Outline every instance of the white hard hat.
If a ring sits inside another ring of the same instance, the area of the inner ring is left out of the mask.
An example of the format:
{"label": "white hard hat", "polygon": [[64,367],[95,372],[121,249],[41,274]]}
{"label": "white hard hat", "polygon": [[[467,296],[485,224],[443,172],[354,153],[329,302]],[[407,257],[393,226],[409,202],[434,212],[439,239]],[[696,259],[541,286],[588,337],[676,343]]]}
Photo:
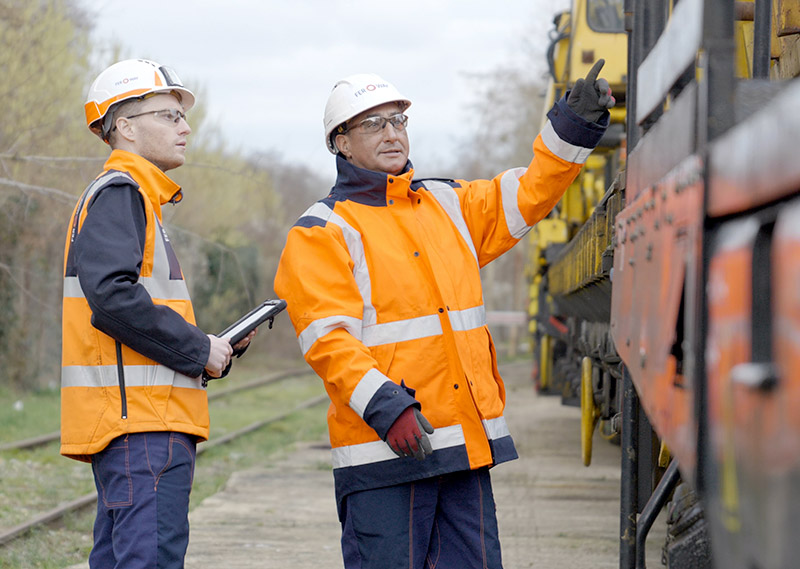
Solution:
{"label": "white hard hat", "polygon": [[402,96],[393,85],[375,74],[355,74],[342,79],[335,84],[326,104],[324,117],[325,139],[329,151],[334,154],[338,153],[332,133],[340,125],[357,115],[371,108],[390,102],[398,102],[403,111],[411,105],[411,101]]}
{"label": "white hard hat", "polygon": [[85,105],[87,126],[106,142],[112,125],[110,120],[103,120],[112,106],[126,100],[141,98],[152,93],[168,93],[174,91],[178,93],[185,112],[195,104],[195,98],[192,92],[185,88],[174,71],[155,62],[143,59],[132,59],[119,62],[109,67],[98,76],[90,87]]}

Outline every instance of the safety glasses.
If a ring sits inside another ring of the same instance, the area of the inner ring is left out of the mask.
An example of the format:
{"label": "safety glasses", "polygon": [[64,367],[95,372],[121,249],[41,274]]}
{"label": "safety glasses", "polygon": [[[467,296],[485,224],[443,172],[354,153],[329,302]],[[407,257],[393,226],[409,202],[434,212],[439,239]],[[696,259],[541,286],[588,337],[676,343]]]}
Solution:
{"label": "safety glasses", "polygon": [[387,123],[391,124],[394,129],[398,131],[404,131],[407,125],[408,118],[405,114],[397,113],[388,117],[376,116],[369,117],[352,126],[345,126],[342,134],[352,131],[358,131],[365,134],[374,134],[384,129]]}
{"label": "safety glasses", "polygon": [[160,109],[162,110],[148,111],[125,117],[125,118],[129,119],[151,114],[160,119],[170,122],[177,125],[180,119],[185,119],[185,113],[177,109]]}

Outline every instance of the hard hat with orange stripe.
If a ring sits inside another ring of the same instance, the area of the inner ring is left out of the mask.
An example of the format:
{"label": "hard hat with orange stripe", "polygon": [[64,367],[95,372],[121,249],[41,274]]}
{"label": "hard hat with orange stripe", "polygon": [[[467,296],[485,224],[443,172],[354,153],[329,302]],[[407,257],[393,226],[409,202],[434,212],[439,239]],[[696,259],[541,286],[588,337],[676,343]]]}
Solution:
{"label": "hard hat with orange stripe", "polygon": [[104,141],[108,142],[108,137],[112,129],[113,107],[124,101],[144,98],[151,94],[175,92],[178,96],[186,112],[195,104],[195,98],[192,92],[185,88],[174,71],[153,61],[142,59],[132,59],[119,62],[109,67],[98,76],[90,87],[85,106],[87,126]]}

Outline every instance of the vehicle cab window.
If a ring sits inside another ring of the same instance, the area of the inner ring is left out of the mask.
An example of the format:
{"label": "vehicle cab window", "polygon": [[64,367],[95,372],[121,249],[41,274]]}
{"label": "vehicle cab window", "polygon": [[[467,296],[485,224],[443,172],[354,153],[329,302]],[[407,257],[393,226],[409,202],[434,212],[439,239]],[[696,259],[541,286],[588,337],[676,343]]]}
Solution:
{"label": "vehicle cab window", "polygon": [[625,32],[624,23],[623,6],[624,0],[588,0],[587,5],[587,21],[590,27],[597,32],[612,33]]}

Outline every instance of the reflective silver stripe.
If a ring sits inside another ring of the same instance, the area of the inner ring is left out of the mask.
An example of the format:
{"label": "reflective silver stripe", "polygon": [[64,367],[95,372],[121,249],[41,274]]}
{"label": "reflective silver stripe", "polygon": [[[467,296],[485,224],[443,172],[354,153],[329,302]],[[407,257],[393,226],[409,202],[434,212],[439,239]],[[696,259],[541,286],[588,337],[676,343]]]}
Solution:
{"label": "reflective silver stripe", "polygon": [[496,440],[505,437],[510,436],[510,432],[503,416],[497,418],[483,421],[484,428],[488,438],[491,440]]}
{"label": "reflective silver stripe", "polygon": [[362,321],[356,318],[340,315],[336,315],[313,321],[309,326],[305,328],[298,337],[302,353],[305,355],[317,340],[323,337],[335,329],[340,328],[345,330],[357,339],[361,340]]}
{"label": "reflective silver stripe", "polygon": [[431,315],[373,325],[362,329],[362,341],[367,346],[374,346],[418,339],[431,336],[441,335],[443,332],[439,315]]}
{"label": "reflective silver stripe", "polygon": [[[162,299],[190,300],[190,296],[185,281],[181,280],[171,280],[161,281],[155,278],[147,277],[140,277],[137,282],[144,286],[151,298]],[[64,298],[85,298],[79,282],[79,277],[64,277],[64,290],[63,294]]]}
{"label": "reflective silver stripe", "polygon": [[[340,468],[357,466],[375,463],[399,458],[391,449],[388,444],[382,441],[372,442],[346,446],[332,449],[332,460],[333,468]],[[448,426],[450,427],[437,428],[429,438],[434,451],[452,447],[466,445],[463,431],[460,425]]]}
{"label": "reflective silver stripe", "polygon": [[413,340],[443,334],[441,323],[438,315],[431,315],[362,327],[362,321],[356,318],[339,315],[319,319],[313,322],[299,335],[298,339],[303,355],[307,353],[316,341],[337,328],[342,328],[367,346],[373,346]]}
{"label": "reflective silver stripe", "polygon": [[79,277],[65,277],[64,281],[63,298],[85,298],[79,282]]}
{"label": "reflective silver stripe", "polygon": [[479,328],[487,324],[486,317],[485,307],[482,305],[474,308],[458,311],[449,311],[448,313],[453,331],[465,331]]}
{"label": "reflective silver stripe", "polygon": [[[189,292],[184,280],[168,279],[164,280],[154,277],[140,277],[137,282],[143,286],[147,291],[151,298],[165,300],[190,300]],[[154,271],[156,265],[154,263]]]}
{"label": "reflective silver stripe", "polygon": [[551,121],[548,120],[540,135],[546,147],[554,154],[558,157],[569,162],[579,164],[583,164],[591,153],[593,149],[573,145],[561,139],[552,125]]}
{"label": "reflective silver stripe", "polygon": [[132,184],[138,186],[138,185],[129,174],[117,171],[111,171],[105,175],[101,176],[92,182],[85,192],[86,199],[84,200],[84,204],[89,202],[98,189],[117,178],[125,178]]}
{"label": "reflective silver stripe", "polygon": [[138,282],[143,285],[151,297],[159,299],[190,300],[189,292],[184,279],[170,279],[170,264],[165,245],[163,240],[168,238],[157,216],[153,215],[156,223],[154,245],[152,277],[139,277]]}
{"label": "reflective silver stripe", "polygon": [[466,224],[461,210],[459,196],[450,185],[443,182],[427,180],[422,183],[432,194],[448,215],[456,227],[464,241],[468,246],[477,264],[478,258],[471,235]]}
{"label": "reflective silver stripe", "polygon": [[526,168],[515,168],[507,171],[503,174],[500,181],[502,197],[503,208],[509,233],[516,239],[523,237],[531,228],[526,222],[518,206],[518,194],[520,185],[519,178],[527,171]]}
{"label": "reflective silver stripe", "polygon": [[[191,378],[161,365],[125,365],[124,370],[126,387],[161,386],[170,386],[183,388],[202,389],[200,378]],[[108,365],[104,366],[63,366],[61,379],[62,387],[107,387],[118,386],[117,365]]]}
{"label": "reflective silver stripe", "polygon": [[395,385],[390,379],[376,369],[372,368],[361,379],[354,390],[348,403],[349,407],[355,411],[362,419],[366,407],[380,387],[388,382]]}
{"label": "reflective silver stripe", "polygon": [[377,315],[371,299],[371,281],[366,261],[361,234],[325,204],[318,202],[308,209],[303,215],[315,217],[331,222],[339,226],[342,231],[353,265],[353,274],[363,302],[363,320],[365,325],[371,325],[377,323]]}

